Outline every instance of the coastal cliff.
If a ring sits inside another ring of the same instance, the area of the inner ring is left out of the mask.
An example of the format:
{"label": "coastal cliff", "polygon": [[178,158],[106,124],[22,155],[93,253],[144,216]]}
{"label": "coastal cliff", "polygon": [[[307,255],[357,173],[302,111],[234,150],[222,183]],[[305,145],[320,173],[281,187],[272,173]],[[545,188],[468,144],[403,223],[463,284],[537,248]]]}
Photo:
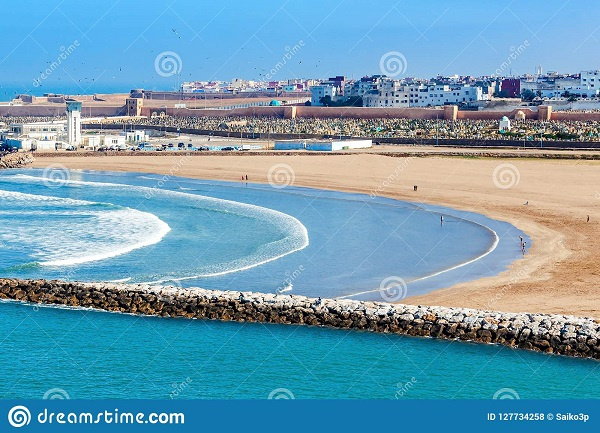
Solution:
{"label": "coastal cliff", "polygon": [[196,288],[186,289],[159,286],[104,283],[88,283],[36,280],[0,279],[0,299],[98,309],[109,311],[148,315],[231,321],[313,325],[342,329],[350,329],[500,344],[506,346],[570,356],[600,359],[600,323],[592,319],[571,316],[517,313],[503,313],[460,308],[430,307],[347,300],[318,300],[303,296],[205,290]]}
{"label": "coastal cliff", "polygon": [[30,153],[11,153],[0,156],[0,169],[19,168],[31,163],[34,159]]}

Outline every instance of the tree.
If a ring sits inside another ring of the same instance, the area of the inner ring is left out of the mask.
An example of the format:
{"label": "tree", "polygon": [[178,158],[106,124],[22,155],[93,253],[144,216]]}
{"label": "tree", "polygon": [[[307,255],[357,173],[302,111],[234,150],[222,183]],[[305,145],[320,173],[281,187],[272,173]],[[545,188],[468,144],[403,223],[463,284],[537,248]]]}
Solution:
{"label": "tree", "polygon": [[332,100],[331,96],[327,95],[322,97],[321,97],[319,101],[322,105],[327,107],[331,106],[332,102]]}
{"label": "tree", "polygon": [[532,91],[528,89],[525,89],[521,94],[521,98],[523,101],[532,102],[535,97],[535,93]]}
{"label": "tree", "polygon": [[349,97],[345,99],[341,99],[336,101],[332,100],[330,96],[328,95],[321,98],[320,97],[320,101],[324,106],[329,107],[345,107],[349,106],[356,107],[363,107],[363,99],[359,96],[355,96]]}

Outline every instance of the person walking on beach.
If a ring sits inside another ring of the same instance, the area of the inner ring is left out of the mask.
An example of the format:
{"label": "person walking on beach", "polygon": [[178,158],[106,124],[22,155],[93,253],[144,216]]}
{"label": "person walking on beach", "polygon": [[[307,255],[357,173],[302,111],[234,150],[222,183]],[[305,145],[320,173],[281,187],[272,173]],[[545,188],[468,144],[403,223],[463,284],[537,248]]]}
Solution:
{"label": "person walking on beach", "polygon": [[443,225],[444,219],[443,215],[440,216],[440,221],[441,225]]}
{"label": "person walking on beach", "polygon": [[587,221],[589,224],[590,219],[589,215],[587,215]]}
{"label": "person walking on beach", "polygon": [[525,240],[522,244],[522,250],[523,256],[525,256],[526,250],[526,243]]}
{"label": "person walking on beach", "polygon": [[522,250],[523,246],[523,241],[524,243],[523,238],[522,236],[519,236],[520,240],[520,246]]}

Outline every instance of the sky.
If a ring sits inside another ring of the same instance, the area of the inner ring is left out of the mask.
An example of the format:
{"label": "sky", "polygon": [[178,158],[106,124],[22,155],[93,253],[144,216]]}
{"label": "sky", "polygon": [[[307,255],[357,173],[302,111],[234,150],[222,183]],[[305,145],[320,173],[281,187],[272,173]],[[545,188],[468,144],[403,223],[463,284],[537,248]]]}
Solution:
{"label": "sky", "polygon": [[74,94],[137,89],[175,89],[182,81],[249,79],[325,78],[338,75],[357,78],[367,75],[385,73],[396,76],[475,75],[533,73],[540,63],[545,71],[578,72],[583,69],[600,69],[600,3],[557,0],[536,1],[488,0],[454,2],[437,0],[408,1],[358,0],[259,0],[255,1],[155,0],[22,0],[3,3],[2,42],[0,52],[0,93],[21,92],[43,93],[68,89]]}

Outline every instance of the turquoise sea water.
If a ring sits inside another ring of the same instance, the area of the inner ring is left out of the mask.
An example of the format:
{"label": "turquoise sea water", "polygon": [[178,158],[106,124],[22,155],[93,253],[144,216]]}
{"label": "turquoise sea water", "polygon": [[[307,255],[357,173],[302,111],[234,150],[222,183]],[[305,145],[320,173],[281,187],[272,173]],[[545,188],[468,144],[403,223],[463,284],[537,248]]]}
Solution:
{"label": "turquoise sea water", "polygon": [[[282,189],[243,183],[222,183],[138,174],[56,170],[11,170],[0,173],[0,276],[86,280],[160,281],[181,286],[274,292],[287,280],[293,283],[292,293],[329,297],[351,296],[357,299],[387,299],[381,282],[402,278],[409,296],[462,281],[499,272],[520,255],[517,228],[476,214],[359,195],[289,187]],[[496,392],[517,393],[522,398],[600,398],[596,361],[563,358],[485,345],[305,327],[152,318],[83,310],[72,310],[0,302],[0,396],[40,398],[55,387],[75,398],[266,398],[272,393],[291,393],[298,398],[492,398]]]}
{"label": "turquoise sea water", "polygon": [[494,346],[409,337],[298,326],[227,323],[207,321],[143,317],[99,312],[40,308],[11,302],[0,304],[1,361],[0,378],[0,396],[7,398],[41,398],[49,389],[62,389],[72,398],[265,398],[275,390],[281,394],[290,392],[297,398],[491,398],[499,391],[506,395],[516,392],[520,398],[600,398],[600,362],[546,355]]}

